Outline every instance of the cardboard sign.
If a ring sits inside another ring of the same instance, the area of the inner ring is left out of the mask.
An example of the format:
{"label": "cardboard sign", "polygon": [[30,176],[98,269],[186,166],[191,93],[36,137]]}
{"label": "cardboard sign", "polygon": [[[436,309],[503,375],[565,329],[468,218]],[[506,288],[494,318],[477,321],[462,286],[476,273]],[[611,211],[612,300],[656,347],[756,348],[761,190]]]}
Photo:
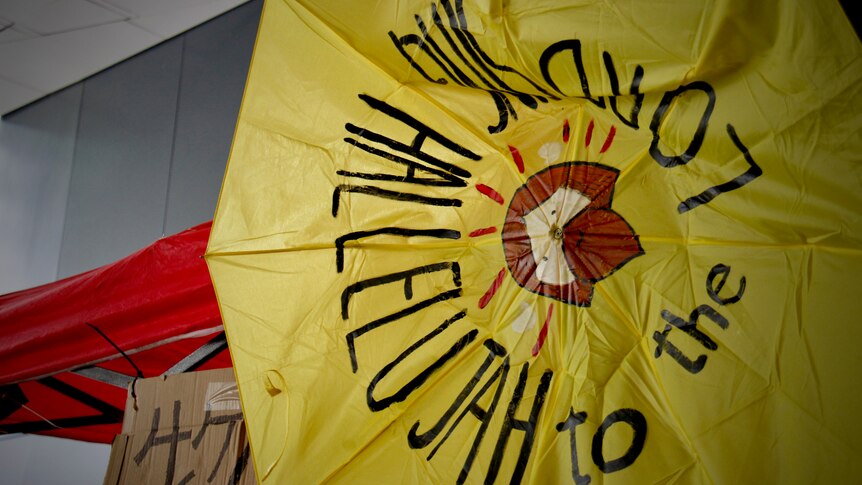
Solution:
{"label": "cardboard sign", "polygon": [[249,450],[237,388],[232,369],[228,368],[138,380],[128,398],[123,426],[123,433],[115,438],[104,485],[137,484],[256,484],[249,458]]}

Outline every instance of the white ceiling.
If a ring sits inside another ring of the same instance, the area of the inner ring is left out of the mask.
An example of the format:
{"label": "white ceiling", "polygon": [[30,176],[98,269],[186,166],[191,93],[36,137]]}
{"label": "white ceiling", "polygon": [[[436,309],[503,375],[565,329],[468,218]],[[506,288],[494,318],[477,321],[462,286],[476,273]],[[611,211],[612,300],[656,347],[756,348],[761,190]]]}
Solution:
{"label": "white ceiling", "polygon": [[237,6],[249,0],[0,0],[0,116],[37,99],[76,82]]}

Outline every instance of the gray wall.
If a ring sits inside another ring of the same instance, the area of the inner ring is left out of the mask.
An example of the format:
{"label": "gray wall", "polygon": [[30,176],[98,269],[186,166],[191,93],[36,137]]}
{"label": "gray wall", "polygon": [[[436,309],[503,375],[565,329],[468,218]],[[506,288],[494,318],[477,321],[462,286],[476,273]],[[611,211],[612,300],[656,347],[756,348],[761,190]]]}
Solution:
{"label": "gray wall", "polygon": [[78,84],[0,120],[0,294],[53,281],[57,275],[72,165],[82,86]]}
{"label": "gray wall", "polygon": [[172,234],[212,218],[235,124],[262,4],[255,0],[66,89],[8,115],[0,121],[0,294],[71,275],[117,260],[167,234]]}
{"label": "gray wall", "polygon": [[[115,261],[163,236],[212,219],[236,121],[259,18],[262,2],[255,0],[72,86],[0,119],[0,293],[15,291],[69,276]],[[107,461],[108,447],[74,443],[50,444],[57,439],[24,437],[0,439],[0,469],[4,470],[4,483],[101,483]]]}

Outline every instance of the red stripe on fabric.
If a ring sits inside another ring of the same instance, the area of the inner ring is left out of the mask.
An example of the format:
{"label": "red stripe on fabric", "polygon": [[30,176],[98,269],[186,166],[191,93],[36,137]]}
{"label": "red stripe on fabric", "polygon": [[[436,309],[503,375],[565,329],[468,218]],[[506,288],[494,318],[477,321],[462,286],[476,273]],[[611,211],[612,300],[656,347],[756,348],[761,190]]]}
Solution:
{"label": "red stripe on fabric", "polygon": [[532,355],[533,357],[537,356],[540,350],[543,346],[547,337],[548,330],[549,324],[553,311],[554,307],[552,303],[549,307],[546,319],[540,331],[537,341],[534,346],[532,350]]}
{"label": "red stripe on fabric", "polygon": [[493,200],[502,206],[504,204],[504,200],[502,196],[498,192],[492,188],[486,185],[482,184],[477,184],[476,188],[479,192]]}
{"label": "red stripe on fabric", "polygon": [[616,131],[615,126],[611,126],[609,133],[599,153],[603,153],[607,151],[611,145],[615,135]]}
{"label": "red stripe on fabric", "polygon": [[470,233],[469,232],[469,237],[475,237],[484,235],[494,233],[497,231],[497,227],[486,227],[488,228],[483,228],[475,230]]}
{"label": "red stripe on fabric", "polygon": [[498,274],[490,287],[482,297],[479,301],[478,306],[481,309],[485,308],[498,290],[501,285],[504,278],[506,274],[506,269],[502,268]]}
{"label": "red stripe on fabric", "polygon": [[524,173],[525,169],[524,164],[522,157],[517,148],[510,145],[508,147],[513,158],[514,162],[520,173]]}
{"label": "red stripe on fabric", "polygon": [[566,119],[564,122],[562,136],[564,142],[568,142],[570,138],[570,125],[568,120]]}
{"label": "red stripe on fabric", "polygon": [[593,120],[592,119],[588,125],[588,126],[585,138],[585,146],[588,147],[590,146],[594,124]]}

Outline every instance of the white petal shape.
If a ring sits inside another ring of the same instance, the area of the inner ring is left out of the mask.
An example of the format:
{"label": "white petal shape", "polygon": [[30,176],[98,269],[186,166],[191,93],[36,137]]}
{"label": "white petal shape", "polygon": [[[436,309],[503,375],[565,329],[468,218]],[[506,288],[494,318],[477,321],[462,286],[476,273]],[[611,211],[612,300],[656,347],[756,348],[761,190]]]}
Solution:
{"label": "white petal shape", "polygon": [[558,160],[563,150],[563,144],[559,142],[549,142],[544,144],[539,148],[538,153],[540,157],[544,160],[547,165],[551,164]]}
{"label": "white petal shape", "polygon": [[567,284],[575,281],[576,277],[569,268],[564,258],[562,243],[562,226],[572,219],[590,203],[590,199],[583,194],[573,189],[566,187],[561,187],[546,200],[523,217],[531,244],[533,256],[537,264],[536,277],[544,283],[558,285]]}
{"label": "white petal shape", "polygon": [[515,332],[522,333],[536,326],[536,312],[534,307],[529,302],[524,301],[519,304],[520,312],[511,323],[511,327]]}

